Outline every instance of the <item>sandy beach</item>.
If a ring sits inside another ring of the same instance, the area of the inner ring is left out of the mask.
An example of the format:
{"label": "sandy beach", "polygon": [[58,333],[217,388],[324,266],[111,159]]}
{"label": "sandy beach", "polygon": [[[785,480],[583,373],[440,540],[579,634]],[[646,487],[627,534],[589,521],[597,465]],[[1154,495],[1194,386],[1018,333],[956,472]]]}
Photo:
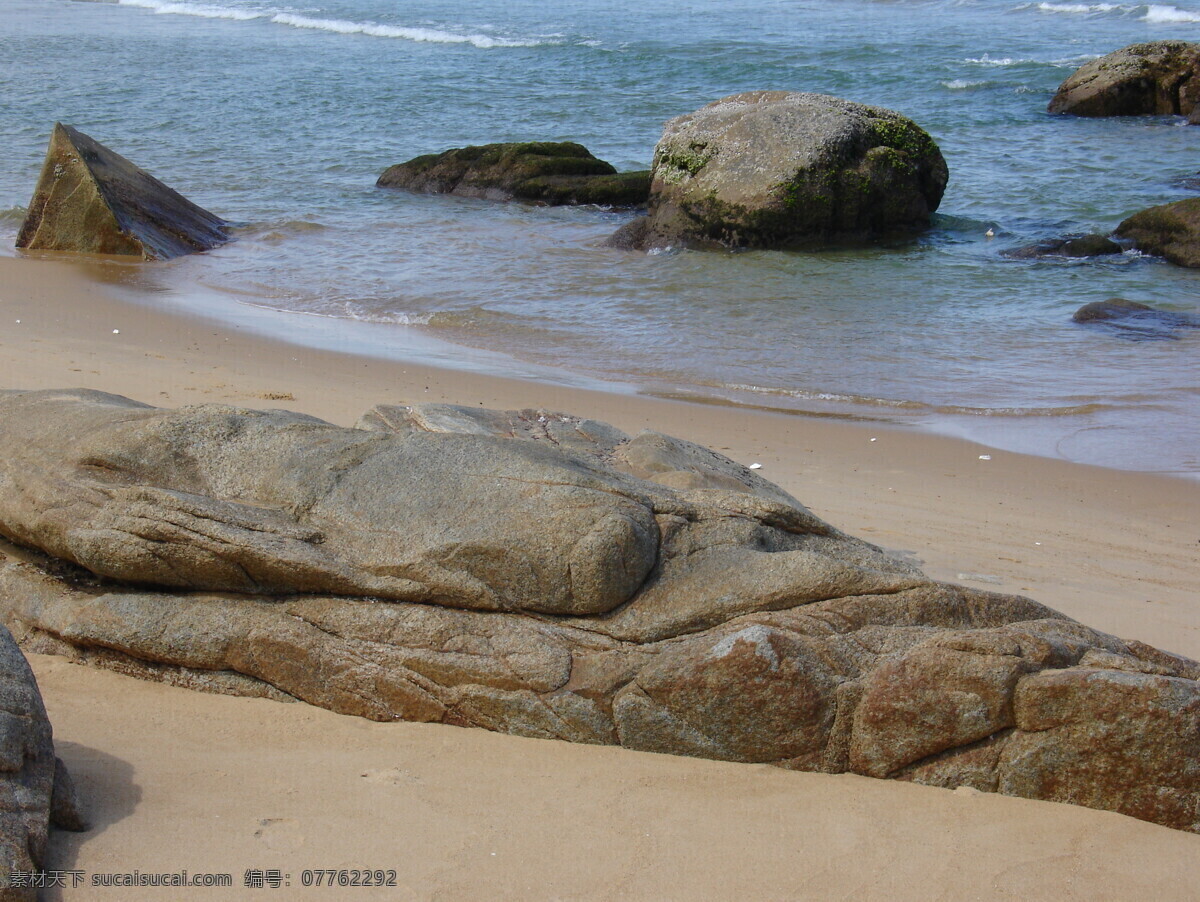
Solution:
{"label": "sandy beach", "polygon": [[[1105,812],[957,791],[521,739],[442,726],[372,723],[301,705],[197,694],[32,656],[62,757],[76,778],[94,827],[87,834],[55,834],[48,866],[96,872],[231,872],[233,889],[66,891],[60,898],[418,898],[422,899],[1191,898],[1200,868],[1200,838]],[[1096,628],[1200,658],[1200,481],[1118,471],[1026,456],[885,425],[794,416],[568,388],[285,344],[233,325],[180,312],[178,298],[139,287],[140,271],[131,266],[0,257],[0,386],[23,389],[81,387],[105,390],[166,407],[209,402],[294,409],[349,426],[371,405],[440,401],[499,408],[547,408],[607,420],[628,431],[650,428],[699,442],[760,470],[834,525],[921,565],[934,578],[1032,597]],[[397,889],[323,890],[298,886],[304,868],[396,869]],[[277,869],[291,875],[292,889],[244,889],[246,869]]]}

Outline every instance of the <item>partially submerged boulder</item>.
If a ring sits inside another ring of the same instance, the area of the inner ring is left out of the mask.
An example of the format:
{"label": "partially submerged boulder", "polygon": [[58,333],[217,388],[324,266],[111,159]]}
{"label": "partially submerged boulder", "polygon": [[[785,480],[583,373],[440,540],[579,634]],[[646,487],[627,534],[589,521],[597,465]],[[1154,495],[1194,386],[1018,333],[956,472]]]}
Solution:
{"label": "partially submerged boulder", "polygon": [[1120,298],[1112,298],[1104,301],[1092,302],[1080,307],[1072,316],[1073,322],[1107,329],[1119,337],[1134,340],[1152,340],[1157,339],[1178,340],[1180,331],[1185,329],[1200,328],[1200,317],[1179,312],[1158,309],[1142,303]]}
{"label": "partially submerged boulder", "polygon": [[1200,44],[1174,40],[1165,40],[1134,44],[1087,63],[1077,70],[1062,83],[1048,107],[1049,113],[1093,117],[1151,115],[1192,115],[1200,96]]}
{"label": "partially submerged boulder", "polygon": [[121,156],[72,127],[57,122],[52,133],[45,162],[15,246],[22,249],[133,256],[148,260],[159,260],[210,249],[228,241],[228,223],[196,205]]}
{"label": "partially submerged boulder", "polygon": [[84,829],[73,785],[65,767],[55,756],[51,728],[34,675],[9,631],[0,626],[0,902],[33,901],[36,897],[35,882],[19,877],[42,869],[50,826],[76,830]]}
{"label": "partially submerged boulder", "polygon": [[1177,265],[1193,268],[1200,267],[1200,198],[1189,198],[1184,200],[1152,207],[1135,213],[1120,223],[1113,234],[1131,242],[1136,249],[1146,254],[1161,257]]}
{"label": "partially submerged boulder", "polygon": [[0,392],[0,533],[24,546],[22,562],[0,562],[0,613],[26,648],[149,678],[212,691],[294,700],[379,720],[405,719],[832,773],[848,772],[1090,805],[1200,832],[1200,664],[1092,630],[1030,600],[934,582],[910,565],[821,521],[788,494],[736,463],[690,443],[648,431],[632,437],[606,424],[548,411],[491,411],[446,405],[373,407],[353,430],[285,411],[251,411],[212,405],[164,411],[100,392]]}
{"label": "partially submerged boulder", "polygon": [[727,97],[667,123],[654,155],[649,216],[632,222],[610,240],[614,245],[647,249],[670,246],[784,248],[863,238],[924,227],[940,203],[949,175],[945,162],[932,137],[910,120],[894,112],[818,94],[760,90]]}
{"label": "partially submerged boulder", "polygon": [[1011,259],[1036,259],[1046,257],[1084,258],[1088,257],[1117,255],[1123,252],[1122,246],[1107,236],[1099,234],[1073,236],[1044,240],[1033,244],[1003,251],[1002,255]]}
{"label": "partially submerged boulder", "polygon": [[446,194],[495,200],[518,200],[551,205],[591,204],[621,207],[644,206],[649,192],[649,172],[619,172],[610,164],[595,157],[583,146],[572,142],[521,142],[470,146],[422,156],[388,168],[378,179],[377,186],[403,189],[419,193]]}

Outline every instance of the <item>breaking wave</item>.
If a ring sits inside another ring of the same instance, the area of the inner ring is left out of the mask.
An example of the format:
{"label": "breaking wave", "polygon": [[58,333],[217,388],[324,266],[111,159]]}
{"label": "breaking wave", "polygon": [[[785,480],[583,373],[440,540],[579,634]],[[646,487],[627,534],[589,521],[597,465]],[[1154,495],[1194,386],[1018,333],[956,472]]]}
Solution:
{"label": "breaking wave", "polygon": [[1195,23],[1200,22],[1200,13],[1180,9],[1174,6],[1166,5],[1149,5],[1144,17],[1145,21],[1152,23],[1172,24],[1177,23]]}
{"label": "breaking wave", "polygon": [[422,43],[467,44],[483,49],[502,47],[530,47],[552,42],[537,40],[517,40],[476,33],[461,33],[434,28],[397,26],[374,22],[364,22],[307,16],[268,7],[232,7],[200,3],[174,2],[167,0],[116,0],[119,5],[148,9],[158,14],[193,16],[203,18],[243,21],[259,20],[292,28],[322,31],[337,34],[399,39]]}

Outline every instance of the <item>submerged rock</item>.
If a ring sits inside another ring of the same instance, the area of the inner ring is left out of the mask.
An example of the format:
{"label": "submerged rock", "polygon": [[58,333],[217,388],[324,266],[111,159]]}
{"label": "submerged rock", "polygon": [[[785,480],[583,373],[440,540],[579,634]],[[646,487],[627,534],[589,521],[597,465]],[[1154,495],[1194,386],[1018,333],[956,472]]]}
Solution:
{"label": "submerged rock", "polygon": [[1200,198],[1190,198],[1184,200],[1148,208],[1132,215],[1120,223],[1114,233],[1118,237],[1129,240],[1137,250],[1150,255],[1162,257],[1172,263],[1186,267],[1195,268],[1200,267]]}
{"label": "submerged rock", "polygon": [[1082,306],[1072,316],[1073,322],[1109,328],[1120,337],[1132,340],[1162,339],[1171,340],[1179,338],[1178,332],[1183,329],[1200,328],[1200,318],[1183,313],[1160,310],[1141,303],[1119,298],[1113,298],[1104,301],[1094,302]]}
{"label": "submerged rock", "polygon": [[609,206],[634,207],[645,205],[649,190],[649,172],[618,173],[612,165],[596,158],[582,145],[569,142],[525,142],[494,144],[453,149],[437,154],[424,155],[388,168],[378,179],[377,186],[402,189],[421,193],[444,194],[500,200],[519,200],[554,205],[596,204]]}
{"label": "submerged rock", "polygon": [[1191,115],[1200,97],[1200,43],[1164,40],[1131,45],[1085,64],[1063,82],[1048,107],[1049,113],[1093,117],[1147,115]]}
{"label": "submerged rock", "polygon": [[1123,252],[1122,246],[1105,235],[1091,234],[1088,235],[1047,240],[1030,245],[1003,251],[1001,255],[1013,259],[1034,259],[1044,257],[1062,257],[1079,258],[1097,256],[1117,255]]}
{"label": "submerged rock", "polygon": [[22,249],[133,256],[145,259],[166,259],[215,247],[228,241],[227,222],[194,204],[123,157],[71,127],[58,123],[54,127],[43,168],[15,246]]}
{"label": "submerged rock", "polygon": [[0,900],[12,902],[37,899],[36,889],[23,887],[10,879],[15,872],[29,873],[42,870],[50,826],[74,830],[85,829],[79,810],[73,785],[64,765],[55,757],[51,728],[34,675],[9,631],[0,626]]}
{"label": "submerged rock", "polygon": [[632,437],[606,424],[548,411],[491,411],[446,405],[373,407],[352,430],[286,411],[251,411],[212,405],[164,411],[100,392],[0,392],[0,533],[28,548],[23,562],[0,561],[0,613],[26,648],[196,689],[305,702],[377,720],[405,719],[831,773],[847,772],[1086,804],[1185,830],[1200,831],[1200,664],[1092,630],[1028,599],[935,582],[911,566],[821,521],[780,488],[708,449],[650,431]]}
{"label": "submerged rock", "polygon": [[616,246],[650,248],[678,245],[705,247],[795,247],[848,239],[859,239],[926,226],[941,200],[949,173],[937,145],[923,129],[897,113],[824,95],[778,91],[761,91],[734,95],[668,122],[655,150],[648,218],[631,223],[609,241]]}

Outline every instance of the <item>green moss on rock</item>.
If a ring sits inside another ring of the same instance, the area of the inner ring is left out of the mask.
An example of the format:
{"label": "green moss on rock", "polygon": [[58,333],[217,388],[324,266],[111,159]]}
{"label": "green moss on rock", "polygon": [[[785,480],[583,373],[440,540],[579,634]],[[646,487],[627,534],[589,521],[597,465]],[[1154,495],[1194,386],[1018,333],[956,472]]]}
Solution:
{"label": "green moss on rock", "polygon": [[446,193],[499,200],[517,199],[554,205],[591,203],[618,206],[644,206],[649,192],[649,173],[617,173],[612,165],[595,157],[582,145],[572,142],[517,142],[464,147],[416,158],[389,168],[379,178],[377,186],[403,189],[423,193]]}
{"label": "green moss on rock", "polygon": [[1131,241],[1138,250],[1151,255],[1160,256],[1177,265],[1193,268],[1200,268],[1200,198],[1191,198],[1185,200],[1149,208],[1133,215],[1121,222],[1115,232],[1117,236]]}

